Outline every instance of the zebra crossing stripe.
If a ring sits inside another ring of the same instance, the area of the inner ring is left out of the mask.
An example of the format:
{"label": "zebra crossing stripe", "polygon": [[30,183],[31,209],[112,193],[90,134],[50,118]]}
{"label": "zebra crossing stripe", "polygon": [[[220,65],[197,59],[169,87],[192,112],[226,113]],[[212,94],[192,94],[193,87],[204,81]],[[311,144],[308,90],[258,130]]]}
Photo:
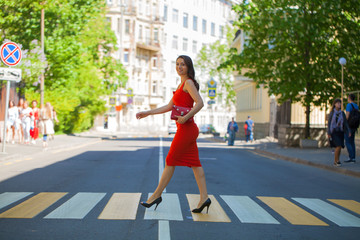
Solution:
{"label": "zebra crossing stripe", "polygon": [[67,194],[68,193],[52,192],[53,193],[42,192],[18,205],[12,208],[1,214],[0,213],[0,218],[32,218],[39,214],[39,213],[43,211],[61,198]]}
{"label": "zebra crossing stripe", "polygon": [[297,225],[309,225],[324,226],[328,226],[328,224],[327,224],[296,205],[282,197],[258,197],[258,198],[278,213],[292,224]]}
{"label": "zebra crossing stripe", "polygon": [[[148,220],[152,219],[153,220],[168,220],[183,221],[183,218],[180,206],[180,202],[177,194],[171,193],[163,193],[162,195],[162,199],[163,199],[161,203],[155,211],[154,212],[155,205],[154,205],[150,208],[146,208],[145,213],[144,219]],[[149,193],[148,197],[150,197],[152,193]]]}
{"label": "zebra crossing stripe", "polygon": [[98,218],[98,219],[119,220],[134,220],[136,219],[136,215],[138,208],[141,195],[141,193],[114,193],[107,204]]}
{"label": "zebra crossing stripe", "polygon": [[[216,222],[231,222],[230,218],[227,215],[216,199],[213,195],[209,195],[209,199],[210,198],[212,203],[211,203],[208,214],[206,214],[206,209],[204,209],[202,213],[192,213],[193,220],[195,221]],[[196,194],[186,194],[189,204],[191,209],[197,208],[198,202],[199,204],[200,195]]]}
{"label": "zebra crossing stripe", "polygon": [[333,222],[338,225],[342,227],[360,227],[360,218],[354,216],[334,206],[319,199],[299,198],[291,198],[294,200],[314,211]]}
{"label": "zebra crossing stripe", "polygon": [[45,217],[47,219],[83,219],[96,205],[106,194],[107,193],[78,193],[70,199],[52,212]]}
{"label": "zebra crossing stripe", "polygon": [[273,224],[280,224],[279,222],[248,196],[238,196],[220,195],[221,197],[227,204],[239,219],[241,222],[246,223]]}
{"label": "zebra crossing stripe", "polygon": [[0,195],[0,209],[1,209],[7,206],[24,198],[34,193],[32,192],[6,192],[1,194]]}
{"label": "zebra crossing stripe", "polygon": [[356,201],[352,200],[348,200],[332,199],[327,199],[330,201],[336,204],[352,211],[358,214],[360,214],[360,203]]}

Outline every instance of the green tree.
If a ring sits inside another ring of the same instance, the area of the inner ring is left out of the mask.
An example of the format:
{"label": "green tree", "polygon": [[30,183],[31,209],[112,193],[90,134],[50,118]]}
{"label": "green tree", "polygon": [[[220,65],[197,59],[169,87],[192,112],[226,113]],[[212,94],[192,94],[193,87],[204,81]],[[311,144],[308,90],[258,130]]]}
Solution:
{"label": "green tree", "polygon": [[[225,42],[221,43],[220,39],[211,44],[203,46],[195,60],[195,67],[200,69],[200,76],[201,78],[209,80],[213,78],[218,82],[217,93],[217,98],[220,103],[225,99],[226,106],[229,107],[235,104],[236,98],[236,94],[233,88],[233,84],[232,73],[233,75],[232,67],[228,66],[222,68],[218,68],[222,63],[226,61],[229,55],[231,42],[234,35],[234,29],[229,27],[227,29],[227,38]],[[203,90],[204,94],[207,90]],[[207,84],[204,88],[207,89]]]}
{"label": "green tree", "polygon": [[[106,8],[105,1],[101,0],[48,0],[42,5],[42,1],[30,1],[0,0],[0,6],[2,10],[0,14],[0,40],[9,39],[15,42],[21,43],[24,49],[31,53],[38,49],[39,45],[30,44],[40,37],[40,9],[45,8],[45,55],[42,59],[43,66],[46,66],[45,73],[45,101],[51,102],[57,111],[60,122],[56,129],[66,132],[82,131],[91,127],[95,116],[105,111],[105,102],[101,97],[109,94],[119,86],[124,86],[127,80],[126,72],[120,62],[110,56],[116,50],[116,35],[110,30],[110,25],[105,16]],[[25,95],[27,99],[39,99],[39,66],[28,76],[29,70],[24,68]],[[24,61],[25,67],[34,68],[35,59],[40,56],[29,56],[30,66],[28,61]]]}
{"label": "green tree", "polygon": [[288,1],[254,0],[252,1],[244,1],[233,8],[239,15],[238,21],[233,24],[238,28],[245,32],[246,36],[243,51],[239,54],[234,50],[223,66],[235,66],[236,70],[247,69],[245,75],[253,79],[258,85],[262,84],[269,89],[269,93],[278,96],[280,102],[291,99],[292,102],[300,102],[306,109],[306,125],[305,137],[310,137],[310,118],[311,104],[318,106],[329,103],[332,99],[341,96],[341,67],[338,61],[340,57],[345,57],[348,61],[344,75],[344,81],[345,91],[360,88],[360,46],[359,42],[360,30],[360,2],[355,0],[337,1],[338,0],[318,1],[303,0],[297,1]]}

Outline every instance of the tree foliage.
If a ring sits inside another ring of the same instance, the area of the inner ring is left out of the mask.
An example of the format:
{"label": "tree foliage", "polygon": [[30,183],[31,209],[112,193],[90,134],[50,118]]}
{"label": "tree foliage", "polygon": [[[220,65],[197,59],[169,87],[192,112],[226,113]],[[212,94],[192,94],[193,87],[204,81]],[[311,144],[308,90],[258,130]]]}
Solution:
{"label": "tree foliage", "polygon": [[309,0],[289,1],[255,0],[251,1],[244,1],[233,8],[239,15],[238,21],[233,24],[246,33],[243,51],[239,54],[234,50],[224,66],[234,65],[237,70],[247,69],[245,75],[253,79],[258,85],[262,84],[269,89],[269,93],[277,96],[280,102],[290,99],[294,102],[301,102],[306,108],[306,134],[309,135],[310,109],[311,104],[318,106],[329,103],[333,99],[341,96],[341,67],[338,61],[340,57],[345,57],[347,61],[344,74],[344,91],[359,90],[360,84],[359,78],[360,74],[360,46],[359,42],[360,30],[360,2],[355,0],[337,1],[338,0],[318,1]]}
{"label": "tree foliage", "polygon": [[[230,51],[230,47],[234,33],[233,28],[227,27],[227,37],[226,41],[222,43],[220,40],[208,45],[204,45],[197,56],[195,60],[195,65],[200,71],[200,77],[204,79],[210,80],[210,78],[214,78],[218,82],[217,93],[217,99],[220,104],[225,99],[225,104],[228,108],[235,104],[236,98],[236,94],[233,88],[232,67],[227,66],[222,68],[218,67],[227,60]],[[203,89],[207,89],[207,86]]]}
{"label": "tree foliage", "polygon": [[[38,1],[26,0],[22,1],[8,0],[0,0],[0,6],[2,10],[0,14],[0,41],[7,39],[21,44],[23,49],[28,53],[23,61],[23,84],[25,88],[25,97],[29,100],[40,99],[40,93],[39,74],[45,69],[45,102],[51,102],[57,112],[60,123],[56,128],[61,131],[68,132],[82,131],[91,127],[95,116],[105,111],[105,101],[100,98],[114,91],[120,84],[124,86],[127,80],[126,72],[120,62],[114,60],[111,55],[115,48],[117,40],[115,34],[111,31],[110,26],[105,17],[105,1],[99,0],[56,0]],[[45,8],[45,56],[41,56],[40,47],[40,21],[42,8]]]}

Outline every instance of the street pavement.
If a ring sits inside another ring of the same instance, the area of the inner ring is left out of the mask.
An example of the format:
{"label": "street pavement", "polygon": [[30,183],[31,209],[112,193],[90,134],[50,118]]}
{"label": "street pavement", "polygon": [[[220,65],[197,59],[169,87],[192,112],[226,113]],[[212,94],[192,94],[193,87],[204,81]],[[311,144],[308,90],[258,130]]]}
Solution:
{"label": "street pavement", "polygon": [[[299,158],[314,150],[304,149],[281,148],[273,139],[263,139],[253,143],[237,141],[233,147],[229,146],[219,138],[214,138],[209,135],[200,135],[198,142],[200,159],[205,170],[209,194],[212,201],[208,214],[194,214],[189,211],[197,204],[199,194],[192,172],[188,167],[177,168],[170,183],[162,195],[163,201],[156,211],[152,208],[146,209],[139,205],[139,201],[145,201],[157,185],[172,138],[167,136],[145,135],[141,133],[108,133],[88,132],[72,136],[62,135],[56,136],[47,149],[42,149],[41,144],[27,146],[15,145],[7,146],[8,153],[1,156],[0,165],[0,239],[157,239],[162,240],[179,239],[358,239],[360,232],[360,179],[351,174],[304,163],[298,165],[297,158],[309,162],[309,158]],[[330,149],[318,149],[324,153],[332,157]],[[323,166],[331,166],[332,158],[327,162]],[[356,167],[358,163],[350,165]]]}
{"label": "street pavement", "polygon": [[[315,167],[357,177],[360,177],[360,163],[359,150],[357,153],[357,163],[345,163],[348,157],[346,148],[342,149],[342,153],[340,159],[342,163],[341,167],[337,167],[333,166],[334,156],[330,148],[304,148],[284,147],[278,144],[275,139],[267,138],[257,140],[252,143],[247,143],[242,140],[236,140],[235,145],[230,148],[248,149],[260,154],[272,158],[276,158],[301,164],[309,165]],[[36,144],[24,145],[6,143],[6,153],[0,153],[0,164],[7,164],[12,161],[18,161],[29,158],[36,153],[47,151],[60,151],[64,150],[68,151],[75,148],[78,148],[98,142],[102,139],[130,138],[151,137],[159,137],[159,135],[167,135],[166,133],[154,134],[148,134],[140,132],[104,132],[93,131],[70,135],[59,135],[55,136],[54,140],[50,141],[48,148],[44,149],[39,138]],[[200,134],[199,138],[221,143],[226,144],[221,137],[214,137],[211,135],[204,135]]]}

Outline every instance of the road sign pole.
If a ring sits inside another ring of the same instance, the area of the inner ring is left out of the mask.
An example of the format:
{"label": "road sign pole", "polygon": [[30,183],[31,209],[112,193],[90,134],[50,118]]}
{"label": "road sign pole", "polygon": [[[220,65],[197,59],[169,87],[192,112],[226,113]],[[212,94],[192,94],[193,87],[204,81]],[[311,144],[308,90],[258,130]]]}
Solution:
{"label": "road sign pole", "polygon": [[8,116],[8,107],[9,103],[10,87],[10,81],[7,81],[6,94],[5,108],[4,125],[2,145],[2,153],[5,153],[5,149],[6,135],[7,124]]}

